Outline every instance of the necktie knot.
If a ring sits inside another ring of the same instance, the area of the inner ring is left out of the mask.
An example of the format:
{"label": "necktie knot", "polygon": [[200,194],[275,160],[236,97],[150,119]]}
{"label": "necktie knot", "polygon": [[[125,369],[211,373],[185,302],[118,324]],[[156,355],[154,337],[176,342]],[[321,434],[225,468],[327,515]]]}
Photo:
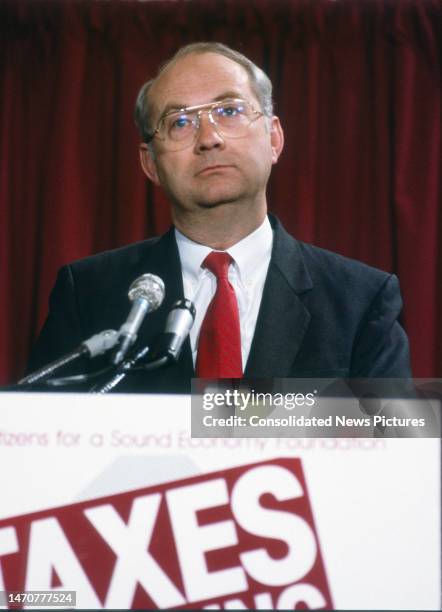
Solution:
{"label": "necktie knot", "polygon": [[202,266],[208,269],[215,275],[217,279],[224,278],[228,278],[228,271],[229,267],[233,260],[231,256],[226,252],[212,251],[205,259],[202,264]]}

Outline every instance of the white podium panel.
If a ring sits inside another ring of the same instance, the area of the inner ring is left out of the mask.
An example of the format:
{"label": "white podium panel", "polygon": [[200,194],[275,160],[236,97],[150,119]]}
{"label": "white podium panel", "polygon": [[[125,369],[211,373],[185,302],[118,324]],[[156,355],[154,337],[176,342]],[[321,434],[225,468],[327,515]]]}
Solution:
{"label": "white podium panel", "polygon": [[181,396],[37,394],[1,394],[0,403],[0,591],[76,590],[78,608],[294,609],[303,602],[308,609],[435,610],[441,609],[440,582],[440,439],[289,439],[190,438],[190,398]]}

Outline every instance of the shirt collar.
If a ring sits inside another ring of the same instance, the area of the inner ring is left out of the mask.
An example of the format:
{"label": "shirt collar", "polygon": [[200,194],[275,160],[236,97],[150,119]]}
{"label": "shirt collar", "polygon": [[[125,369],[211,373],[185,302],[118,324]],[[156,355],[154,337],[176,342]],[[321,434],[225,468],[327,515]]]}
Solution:
{"label": "shirt collar", "polygon": [[[264,222],[253,232],[231,247],[227,251],[233,258],[242,281],[244,282],[252,275],[257,266],[257,262],[261,261],[265,258],[270,258],[273,238],[273,232],[268,218],[266,215]],[[184,235],[175,227],[175,235],[179,252],[183,274],[197,280],[203,271],[201,265],[206,257],[213,249],[195,242]]]}

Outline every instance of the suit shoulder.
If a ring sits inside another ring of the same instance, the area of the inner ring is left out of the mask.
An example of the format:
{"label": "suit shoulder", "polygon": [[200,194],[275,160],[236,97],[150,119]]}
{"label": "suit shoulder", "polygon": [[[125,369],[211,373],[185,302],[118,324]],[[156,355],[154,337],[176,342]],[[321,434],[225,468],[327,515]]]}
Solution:
{"label": "suit shoulder", "polygon": [[134,243],[121,247],[101,252],[72,262],[68,264],[74,272],[82,273],[86,271],[109,266],[129,265],[136,265],[141,259],[145,259],[149,254],[151,250],[158,242],[160,238],[156,237]]}
{"label": "suit shoulder", "polygon": [[344,313],[348,307],[355,310],[366,311],[367,308],[385,303],[397,303],[399,308],[402,303],[398,279],[394,274],[372,267],[364,263],[306,243],[298,243],[305,264],[313,284],[325,300],[332,300]]}
{"label": "suit shoulder", "polygon": [[323,279],[328,277],[335,286],[340,282],[347,283],[354,285],[363,285],[375,287],[382,285],[391,277],[390,273],[368,265],[360,261],[346,257],[337,253],[306,243],[298,241],[299,247],[309,271],[313,278],[320,276]]}
{"label": "suit shoulder", "polygon": [[309,244],[299,243],[304,262],[309,272],[313,285],[313,290],[307,294],[305,302],[312,312],[317,312],[319,316],[327,320],[344,322],[347,327],[350,321],[358,322],[358,326],[369,320],[380,320],[386,325],[392,325],[399,315],[402,305],[398,279],[395,275],[378,269],[361,262]]}
{"label": "suit shoulder", "polygon": [[308,290],[313,287],[326,289],[332,295],[345,294],[348,298],[353,294],[359,294],[368,298],[367,292],[373,296],[391,278],[393,286],[397,281],[395,276],[356,260],[297,239],[284,230],[278,222],[274,219],[275,227],[274,260],[291,283],[294,289]]}

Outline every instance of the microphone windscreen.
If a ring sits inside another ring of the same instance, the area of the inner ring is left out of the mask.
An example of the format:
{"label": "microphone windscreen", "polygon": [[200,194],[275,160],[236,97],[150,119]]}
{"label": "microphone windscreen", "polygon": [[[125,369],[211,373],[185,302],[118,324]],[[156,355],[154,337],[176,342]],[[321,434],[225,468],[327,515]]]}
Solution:
{"label": "microphone windscreen", "polygon": [[134,280],[129,288],[128,295],[130,302],[140,298],[148,300],[149,305],[149,310],[154,311],[160,306],[164,299],[165,295],[165,285],[161,278],[151,273],[146,273]]}

